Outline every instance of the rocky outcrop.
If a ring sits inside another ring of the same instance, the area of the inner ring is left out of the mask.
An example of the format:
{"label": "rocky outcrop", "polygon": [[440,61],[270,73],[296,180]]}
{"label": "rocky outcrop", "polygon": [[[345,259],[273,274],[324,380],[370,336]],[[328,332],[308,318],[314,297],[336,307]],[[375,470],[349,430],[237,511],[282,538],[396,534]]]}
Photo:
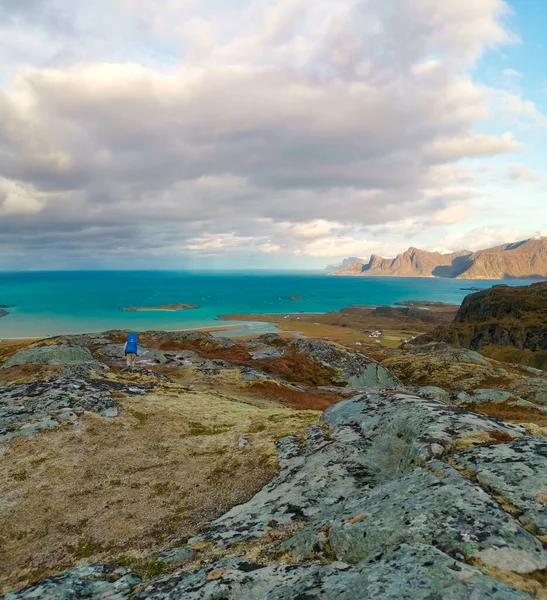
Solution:
{"label": "rocky outcrop", "polygon": [[539,237],[515,243],[508,244],[474,252],[464,250],[448,254],[426,251],[413,247],[392,259],[372,255],[368,263],[359,259],[350,259],[331,274],[342,275],[408,277],[445,277],[463,279],[488,279],[497,280],[513,278],[547,278],[547,237]]}
{"label": "rocky outcrop", "polygon": [[47,346],[31,348],[20,351],[6,361],[2,366],[5,368],[30,364],[31,365],[50,365],[91,364],[95,362],[89,349],[81,346],[73,345],[51,345]]}
{"label": "rocky outcrop", "polygon": [[363,388],[367,387],[384,388],[393,388],[402,387],[401,382],[378,363],[358,352],[351,351],[339,345],[320,340],[300,339],[292,342],[298,353],[304,353],[322,364],[335,370],[338,378],[335,383],[341,384],[351,388]]}
{"label": "rocky outcrop", "polygon": [[64,423],[76,422],[86,412],[97,413],[104,417],[111,418],[118,416],[118,407],[113,397],[113,392],[122,392],[130,396],[142,395],[152,388],[153,384],[141,384],[123,383],[111,380],[96,372],[86,373],[71,373],[29,383],[11,384],[0,388],[0,444],[17,437],[31,437],[42,431],[54,428]]}
{"label": "rocky outcrop", "polygon": [[[534,577],[547,567],[547,553],[540,539],[545,530],[547,456],[545,438],[529,435],[525,429],[436,401],[402,393],[369,392],[329,408],[323,415],[321,427],[312,427],[304,445],[294,436],[278,441],[279,475],[247,503],[234,508],[185,545],[168,553],[191,564],[184,570],[161,576],[138,588],[135,600],[181,598],[196,600],[219,598],[240,600],[309,598],[327,600],[369,598],[474,598],[525,599],[540,591],[542,579]],[[116,578],[101,577],[104,565],[80,568],[7,596],[9,600],[37,598],[74,598],[66,593],[68,580],[79,591],[86,581],[87,568],[100,591],[85,587],[89,598],[129,596],[137,580],[126,571],[119,571],[119,588],[104,588]],[[505,581],[512,581],[517,588],[491,576],[502,573]]]}
{"label": "rocky outcrop", "polygon": [[547,369],[547,282],[543,282],[524,287],[498,286],[467,296],[464,301],[451,325],[442,327],[419,339],[417,343],[438,340],[480,351],[488,356],[509,362],[523,363],[542,369]]}

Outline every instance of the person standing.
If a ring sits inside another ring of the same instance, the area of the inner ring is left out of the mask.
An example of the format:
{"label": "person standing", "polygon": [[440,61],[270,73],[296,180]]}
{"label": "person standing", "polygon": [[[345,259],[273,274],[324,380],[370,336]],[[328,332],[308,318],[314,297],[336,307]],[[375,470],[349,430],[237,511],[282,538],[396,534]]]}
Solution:
{"label": "person standing", "polygon": [[131,368],[135,365],[136,357],[138,353],[138,337],[135,332],[131,332],[128,336],[125,346],[125,354],[128,368]]}

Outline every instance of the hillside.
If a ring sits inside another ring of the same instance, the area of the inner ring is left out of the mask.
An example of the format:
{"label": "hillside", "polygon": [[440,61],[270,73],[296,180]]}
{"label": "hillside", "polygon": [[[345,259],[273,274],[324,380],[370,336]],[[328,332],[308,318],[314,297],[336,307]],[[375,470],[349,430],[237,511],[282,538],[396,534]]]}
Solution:
{"label": "hillside", "polygon": [[473,252],[463,250],[448,254],[427,251],[412,247],[402,254],[397,255],[394,259],[372,255],[368,263],[359,259],[345,259],[344,266],[330,274],[340,276],[430,277],[440,277],[464,279],[486,279],[499,280],[515,278],[547,278],[547,237],[540,237]]}
{"label": "hillside", "polygon": [[[364,598],[545,599],[547,471],[547,415],[541,409],[547,378],[536,378],[471,352],[436,343],[409,351],[396,350],[385,362],[401,379],[358,351],[322,340],[284,339],[271,334],[249,341],[220,340],[207,334],[152,332],[140,336],[144,346],[135,369],[123,369],[123,332],[105,332],[0,347],[0,527],[2,531],[0,585],[8,600],[168,600],[174,598],[240,600],[360,600]],[[327,408],[324,413],[300,409]]]}
{"label": "hillside", "polygon": [[476,350],[488,356],[512,362],[521,363],[547,370],[547,281],[528,286],[513,287],[501,285],[467,296],[451,325],[442,327],[422,338],[421,341],[443,341],[451,344]]}

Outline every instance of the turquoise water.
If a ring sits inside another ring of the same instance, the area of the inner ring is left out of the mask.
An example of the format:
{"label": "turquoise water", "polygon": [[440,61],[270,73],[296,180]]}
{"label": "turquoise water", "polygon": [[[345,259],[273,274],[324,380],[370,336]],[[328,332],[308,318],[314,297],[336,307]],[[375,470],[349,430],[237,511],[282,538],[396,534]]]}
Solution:
{"label": "turquoise water", "polygon": [[[156,329],[172,330],[226,325],[214,320],[220,315],[238,313],[326,312],[357,304],[378,305],[407,300],[425,300],[458,303],[470,292],[460,289],[472,286],[489,287],[499,282],[474,282],[438,279],[330,277],[325,272],[281,272],[277,271],[235,272],[104,272],[87,272],[0,273],[0,304],[12,306],[7,317],[0,319],[0,338],[44,336],[121,329],[147,330]],[[191,303],[201,307],[196,310],[173,312],[150,312],[128,313],[120,309],[132,306],[156,306],[170,303]],[[247,324],[238,334],[257,333],[271,330],[271,326],[263,324]],[[289,296],[303,296],[303,301],[285,300]],[[510,284],[523,285],[530,282],[519,281]]]}

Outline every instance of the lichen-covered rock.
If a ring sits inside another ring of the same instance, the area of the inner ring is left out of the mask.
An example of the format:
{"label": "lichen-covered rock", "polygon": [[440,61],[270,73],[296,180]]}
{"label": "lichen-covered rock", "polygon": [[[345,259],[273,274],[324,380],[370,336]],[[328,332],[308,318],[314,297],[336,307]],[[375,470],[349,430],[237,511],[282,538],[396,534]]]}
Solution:
{"label": "lichen-covered rock", "polygon": [[[280,473],[248,502],[235,507],[179,549],[173,549],[166,555],[194,561],[202,566],[192,571],[178,571],[155,578],[134,595],[135,600],[290,600],[298,598],[325,600],[358,600],[365,598],[465,600],[469,598],[525,599],[531,597],[484,573],[505,573],[508,581],[523,576],[538,584],[533,574],[547,567],[547,552],[537,534],[542,525],[541,504],[545,499],[542,491],[545,474],[544,439],[530,436],[526,429],[430,399],[403,393],[372,391],[327,409],[319,426],[311,427],[305,440],[290,435],[277,442]],[[515,506],[527,522],[520,522],[514,511]],[[528,490],[517,499],[519,485]],[[27,596],[18,596],[10,600],[26,600]],[[508,498],[506,507],[499,497]]]}
{"label": "lichen-covered rock", "polygon": [[376,388],[403,388],[401,381],[378,363],[358,352],[353,351],[339,345],[319,340],[299,339],[291,342],[299,353],[305,353],[315,360],[337,371],[339,381],[354,389],[371,387]]}
{"label": "lichen-covered rock", "polygon": [[79,600],[83,598],[106,600],[121,600],[128,597],[131,593],[142,581],[125,568],[112,565],[96,564],[94,565],[86,565],[70,570],[60,576],[46,579],[15,592],[11,592],[4,596],[4,600]]}
{"label": "lichen-covered rock", "polygon": [[496,403],[504,403],[513,400],[518,400],[512,392],[500,390],[484,389],[478,389],[468,392],[459,392],[461,393],[451,395],[451,402],[458,405],[471,404]]}
{"label": "lichen-covered rock", "polygon": [[93,363],[95,362],[88,348],[74,345],[51,345],[47,346],[31,348],[23,350],[17,353],[4,362],[3,367],[5,368],[29,364],[38,365],[64,365]]}
{"label": "lichen-covered rock", "polygon": [[73,376],[60,376],[49,379],[0,387],[0,443],[6,442],[15,437],[30,437],[43,430],[52,428],[64,422],[75,421],[77,417],[85,412],[98,413],[102,416],[110,418],[118,416],[118,407],[112,396],[113,391],[123,392],[131,396],[144,394],[153,384],[143,384],[135,385],[131,382],[123,383],[100,377],[81,378]]}
{"label": "lichen-covered rock", "polygon": [[164,600],[178,598],[189,600],[358,600],[369,598],[380,598],[390,600],[430,600],[434,599],[453,600],[482,600],[489,598],[500,600],[523,600],[531,597],[491,577],[484,575],[477,569],[460,562],[430,546],[419,544],[405,544],[394,550],[389,549],[351,568],[341,562],[328,565],[311,564],[275,565],[255,564],[240,560],[226,560],[189,574],[175,575],[164,577],[144,588],[135,596],[135,600]]}
{"label": "lichen-covered rock", "polygon": [[533,527],[543,535],[547,535],[547,437],[524,437],[510,443],[486,447],[479,447],[459,453],[453,457],[454,464],[471,472],[479,485],[493,492],[500,500],[515,508],[521,522]]}
{"label": "lichen-covered rock", "polygon": [[[547,567],[547,555],[538,539],[528,532],[479,487],[470,482],[443,462],[434,460],[425,468],[418,468],[403,478],[379,487],[360,498],[352,499],[345,504],[343,517],[332,522],[329,537],[330,545],[338,559],[353,563],[389,547],[395,547],[404,542],[418,542],[427,543],[460,560],[470,557],[478,558],[483,564],[504,571],[515,571],[521,573],[530,573]],[[498,560],[495,552],[505,552],[506,562]],[[357,522],[351,522],[351,517],[360,514],[367,516]],[[510,556],[518,557],[517,565],[507,561]]]}
{"label": "lichen-covered rock", "polygon": [[182,546],[163,552],[156,557],[156,560],[163,563],[171,565],[182,565],[191,562],[195,556],[195,552],[191,549],[187,547]]}
{"label": "lichen-covered rock", "polygon": [[259,360],[276,359],[281,357],[285,354],[285,350],[283,348],[272,346],[264,346],[264,347],[256,349],[250,352],[252,360]]}
{"label": "lichen-covered rock", "polygon": [[[125,363],[125,344],[106,344],[95,350],[95,357],[110,364],[116,364],[120,365]],[[164,352],[140,346],[136,363],[140,366],[145,366],[157,364],[165,365],[168,361]]]}
{"label": "lichen-covered rock", "polygon": [[526,435],[527,431],[522,427],[473,413],[460,407],[446,405],[438,401],[405,394],[394,394],[387,392],[366,394],[330,407],[325,412],[322,417],[322,422],[333,428],[342,425],[355,424],[370,439],[383,432],[391,423],[396,430],[399,425],[413,429],[415,434],[409,441],[415,448],[419,456],[426,460],[431,456],[430,445],[439,444],[447,451],[468,445],[495,441],[496,437],[490,438],[491,432],[497,432],[509,439]]}

